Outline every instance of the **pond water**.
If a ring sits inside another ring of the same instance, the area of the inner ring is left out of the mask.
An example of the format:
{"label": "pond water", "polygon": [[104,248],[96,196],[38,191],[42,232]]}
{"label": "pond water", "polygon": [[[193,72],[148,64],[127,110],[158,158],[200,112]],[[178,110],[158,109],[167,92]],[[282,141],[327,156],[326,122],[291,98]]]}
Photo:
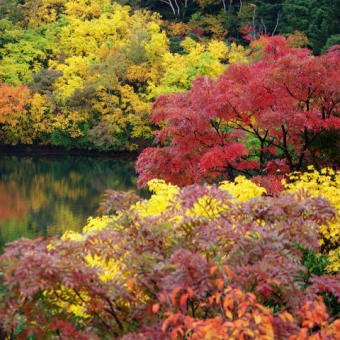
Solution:
{"label": "pond water", "polygon": [[89,216],[96,215],[102,195],[108,188],[125,191],[130,190],[136,191],[136,176],[134,170],[134,159],[127,159],[74,156],[26,156],[0,155],[0,249],[7,242],[23,237],[33,238],[40,236],[50,236],[63,233],[67,230],[81,230]]}

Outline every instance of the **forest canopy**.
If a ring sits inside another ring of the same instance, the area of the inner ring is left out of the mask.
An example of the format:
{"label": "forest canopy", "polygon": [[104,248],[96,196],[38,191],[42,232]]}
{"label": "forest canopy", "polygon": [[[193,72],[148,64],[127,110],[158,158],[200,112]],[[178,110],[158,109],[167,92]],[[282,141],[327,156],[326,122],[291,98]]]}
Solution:
{"label": "forest canopy", "polygon": [[[0,107],[0,142],[7,144],[45,144],[72,148],[106,150],[136,150],[151,144],[155,127],[150,121],[152,103],[158,95],[189,90],[197,76],[215,78],[223,74],[230,63],[253,63],[251,41],[256,41],[262,36],[285,35],[291,47],[310,47],[314,54],[326,53],[327,49],[339,42],[339,1],[291,0],[273,1],[267,0],[241,1],[179,1],[175,0],[137,1],[118,4],[109,0],[31,0],[23,1],[5,0],[0,3],[0,97],[2,103]],[[10,103],[6,100],[10,92],[15,100]],[[11,104],[13,111],[7,113]]]}

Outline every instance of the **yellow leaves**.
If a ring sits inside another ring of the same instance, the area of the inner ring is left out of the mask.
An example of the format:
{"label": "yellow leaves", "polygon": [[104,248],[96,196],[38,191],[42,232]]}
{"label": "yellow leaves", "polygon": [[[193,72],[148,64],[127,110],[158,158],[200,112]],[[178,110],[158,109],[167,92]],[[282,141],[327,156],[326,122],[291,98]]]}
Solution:
{"label": "yellow leaves", "polygon": [[88,20],[83,21],[77,17],[70,16],[69,20],[69,24],[62,29],[60,38],[60,42],[65,53],[69,56],[75,55],[82,56],[89,56],[92,60],[96,58],[99,49],[106,44],[110,44],[110,48],[116,49],[121,47],[128,43],[131,32],[134,22],[134,17],[129,15],[129,7],[125,6],[125,7],[115,4],[113,7],[113,13],[105,13],[90,21]]}
{"label": "yellow leaves", "polygon": [[247,52],[245,49],[242,45],[237,45],[236,43],[232,43],[228,51],[228,61],[230,64],[235,63],[249,63],[249,58],[248,60]]}
{"label": "yellow leaves", "polygon": [[150,110],[151,104],[143,100],[135,93],[133,88],[127,84],[123,86],[118,86],[117,90],[120,92],[120,107],[123,111],[120,115],[120,122],[117,122],[117,113],[120,113],[117,110],[111,114],[110,119],[117,127],[121,126],[128,125],[131,130],[130,135],[135,138],[142,137],[148,138],[152,137],[152,132],[151,127],[149,121]]}
{"label": "yellow leaves", "polygon": [[167,208],[171,203],[171,199],[179,192],[179,188],[170,184],[166,184],[164,180],[152,180],[148,182],[149,190],[154,192],[154,193],[149,200],[137,202],[137,204],[132,207],[141,217],[148,217],[157,216],[165,212]]}
{"label": "yellow leaves", "polygon": [[[133,207],[141,217],[147,217],[158,216],[166,212],[169,206],[180,209],[179,205],[180,201],[174,202],[173,197],[181,191],[177,186],[167,184],[162,180],[157,180],[155,179],[148,182],[149,190],[155,192],[148,201],[140,201]],[[202,196],[193,204],[193,208],[185,210],[185,214],[188,216],[194,216],[199,219],[202,218],[206,218],[213,220],[219,217],[224,212],[229,209],[226,205],[221,203],[213,197],[207,196]],[[236,200],[242,201],[246,201],[254,197],[260,196],[265,193],[265,189],[258,186],[254,183],[242,176],[236,178],[235,183],[226,181],[221,184],[219,188],[222,190],[227,190],[234,196]],[[180,211],[178,216],[173,216],[173,221],[180,222]]]}
{"label": "yellow leaves", "polygon": [[87,225],[83,228],[83,232],[87,233],[88,232],[93,232],[98,231],[104,228],[110,223],[114,222],[115,221],[115,217],[114,216],[110,216],[104,215],[105,216],[97,217],[90,217],[87,222]]}
{"label": "yellow leaves", "polygon": [[58,306],[66,310],[71,313],[84,319],[91,317],[86,312],[86,303],[90,298],[82,292],[78,292],[78,294],[72,289],[62,285],[59,290],[49,290],[44,291],[44,295],[50,298],[51,302],[54,302]]}
{"label": "yellow leaves", "polygon": [[87,255],[85,258],[89,266],[91,266],[96,267],[101,269],[100,272],[99,277],[102,282],[108,282],[106,281],[117,279],[120,275],[123,269],[123,267],[119,260],[112,259],[108,260],[102,258],[102,257],[95,255],[96,256]]}
{"label": "yellow leaves", "polygon": [[[67,4],[67,11],[69,24],[63,28],[60,37],[60,41],[65,53],[69,56],[75,55],[82,56],[87,56],[94,60],[99,54],[100,49],[107,47],[110,49],[117,50],[124,48],[128,48],[129,43],[136,37],[136,32],[143,30],[144,39],[143,43],[150,62],[162,56],[168,49],[168,40],[165,35],[165,33],[160,31],[159,20],[158,16],[136,11],[132,16],[130,13],[130,7],[126,6],[122,6],[116,3],[111,6],[108,2],[105,6],[105,1],[91,1],[89,5],[84,6],[88,1],[80,0],[75,0]],[[110,7],[108,11],[104,12],[101,7]],[[87,20],[90,14],[92,20]],[[78,11],[83,14],[77,15]]]}
{"label": "yellow leaves", "polygon": [[162,58],[168,51],[168,39],[166,36],[165,32],[160,32],[160,28],[159,25],[154,22],[152,22],[147,25],[147,29],[151,34],[148,42],[146,42],[145,47],[146,52],[149,62],[153,62]]}
{"label": "yellow leaves", "polygon": [[[88,126],[93,126],[93,117],[99,117],[100,122],[107,121],[112,133],[113,137],[122,148],[132,150],[137,148],[135,140],[140,138],[149,139],[153,137],[151,125],[149,118],[151,103],[146,97],[145,85],[150,81],[159,79],[163,72],[161,61],[163,57],[168,51],[168,40],[164,32],[160,32],[160,16],[144,11],[136,11],[131,15],[131,8],[104,0],[73,0],[68,2],[66,11],[68,24],[61,29],[60,36],[60,43],[66,57],[61,63],[59,59],[50,61],[50,68],[63,74],[53,84],[57,98],[62,104],[66,105],[66,99],[74,95],[76,89],[83,90],[90,89],[91,95],[83,100],[88,108],[84,110],[80,109],[78,114],[70,120],[67,116],[65,122],[57,117],[54,126],[68,133],[71,137],[80,136],[81,132],[78,128],[80,121],[89,122]],[[83,94],[80,91],[80,101]],[[78,15],[79,10],[84,14]],[[86,11],[81,10],[86,7]],[[73,98],[77,101],[78,97]]]}
{"label": "yellow leaves", "polygon": [[295,30],[295,31],[287,36],[287,43],[290,47],[294,48],[298,48],[305,47],[309,44],[309,40],[305,33],[297,30]]}
{"label": "yellow leaves", "polygon": [[30,99],[28,89],[24,87],[15,88],[8,86],[0,86],[0,123],[4,124],[3,129],[6,133],[7,139],[5,137],[5,142],[12,144],[21,143],[31,143],[36,139],[40,139],[42,132],[51,132],[51,116],[53,108],[47,95],[34,94]]}
{"label": "yellow leaves", "polygon": [[[189,23],[193,28],[193,29],[197,29],[202,30],[208,33],[212,36],[212,39],[219,40],[225,40],[228,33],[228,30],[224,27],[224,23],[225,19],[222,15],[203,15],[203,16],[197,13],[197,14],[192,16],[192,18]],[[204,0],[202,1],[206,1],[208,0]]]}
{"label": "yellow leaves", "polygon": [[40,132],[51,132],[51,117],[53,109],[52,105],[47,95],[40,95],[39,93],[35,93],[30,101],[30,114],[32,122],[32,132],[33,138],[37,136]]}
{"label": "yellow leaves", "polygon": [[30,27],[36,27],[40,25],[55,22],[58,17],[63,11],[65,6],[66,0],[43,0],[39,1],[35,0],[27,0],[22,6],[26,15],[24,20],[27,21]]}
{"label": "yellow leaves", "polygon": [[252,198],[255,197],[262,196],[267,191],[263,188],[258,186],[253,182],[247,179],[243,176],[238,176],[235,180],[234,182],[225,181],[221,182],[221,183],[219,187],[220,189],[229,191],[236,199],[242,202],[243,201],[247,201]]}
{"label": "yellow leaves", "polygon": [[63,131],[69,134],[70,137],[75,138],[79,137],[83,135],[83,133],[80,129],[78,123],[84,120],[83,117],[80,116],[78,112],[70,112],[66,110],[63,110],[62,112],[58,114],[53,117],[53,128]]}
{"label": "yellow leaves", "polygon": [[136,84],[145,83],[148,81],[149,77],[149,69],[147,63],[143,63],[138,65],[133,64],[129,66],[127,70],[126,77],[128,81],[136,83]]}
{"label": "yellow leaves", "polygon": [[166,27],[169,36],[180,36],[188,34],[192,29],[193,28],[189,25],[182,22],[171,22],[167,25],[167,29]]}
{"label": "yellow leaves", "polygon": [[330,263],[326,268],[329,272],[336,272],[340,271],[340,247],[336,248],[338,249],[332,250],[330,251],[328,255],[328,259]]}
{"label": "yellow leaves", "polygon": [[294,323],[294,319],[293,316],[289,313],[287,312],[283,312],[279,314],[278,313],[278,317],[284,322]]}
{"label": "yellow leaves", "polygon": [[199,76],[207,76],[211,78],[215,78],[221,75],[225,70],[226,66],[223,62],[227,60],[231,63],[238,62],[248,62],[244,48],[233,43],[229,48],[223,41],[211,40],[207,45],[199,43],[188,37],[180,43],[186,54],[183,55],[167,53],[162,57],[162,65],[165,72],[161,79],[157,79],[150,81],[148,86],[149,94],[148,98],[152,99],[162,94],[185,91],[190,89],[193,80]]}
{"label": "yellow leaves", "polygon": [[225,59],[227,55],[228,49],[225,43],[221,41],[220,41],[213,40],[208,43],[207,49],[214,57],[218,59],[223,60]]}
{"label": "yellow leaves", "polygon": [[90,20],[94,18],[98,18],[103,12],[102,7],[104,5],[109,5],[109,2],[106,0],[101,0],[97,1],[93,0],[89,1],[90,0],[69,0],[71,1],[67,1],[66,6],[65,14],[79,19],[86,20]]}
{"label": "yellow leaves", "polygon": [[198,199],[194,204],[194,205],[193,209],[187,211],[187,215],[190,216],[195,216],[207,218],[213,220],[214,220],[220,216],[222,212],[229,208],[222,205],[221,206],[221,202],[217,201],[214,197],[204,196]]}
{"label": "yellow leaves", "polygon": [[50,67],[58,71],[62,72],[62,76],[57,79],[54,85],[57,91],[57,96],[62,100],[73,95],[75,89],[83,89],[85,80],[89,79],[89,71],[88,69],[91,63],[91,61],[88,57],[74,56],[66,59],[64,64],[57,64],[54,62],[50,62]]}
{"label": "yellow leaves", "polygon": [[199,47],[199,51],[202,52],[202,50],[201,45],[197,43],[192,39],[190,37],[186,37],[180,44],[182,48],[183,48],[186,53],[190,53],[192,51],[196,48]]}
{"label": "yellow leaves", "polygon": [[74,231],[69,230],[64,233],[61,238],[62,241],[70,240],[75,241],[80,241],[84,240],[85,236],[85,235],[82,234]]}
{"label": "yellow leaves", "polygon": [[[340,221],[340,171],[336,172],[332,169],[328,168],[321,169],[320,173],[314,169],[312,165],[308,167],[308,172],[302,173],[294,172],[290,176],[291,183],[284,183],[287,192],[295,192],[299,191],[301,196],[306,196],[310,195],[315,196],[320,196],[326,198],[337,211],[335,219],[326,225],[322,225],[319,230],[324,240],[320,240],[323,245],[326,239],[331,245],[337,245],[340,241],[340,227],[339,229]],[[330,271],[336,271],[340,266],[340,259],[336,250],[329,253],[329,259],[332,263],[326,268]]]}

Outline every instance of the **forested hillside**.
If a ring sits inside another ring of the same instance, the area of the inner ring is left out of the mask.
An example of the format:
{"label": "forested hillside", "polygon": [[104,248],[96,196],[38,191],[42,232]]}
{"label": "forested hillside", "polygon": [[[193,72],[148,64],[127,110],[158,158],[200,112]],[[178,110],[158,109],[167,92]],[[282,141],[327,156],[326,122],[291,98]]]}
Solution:
{"label": "forested hillside", "polygon": [[[68,156],[71,162],[55,166],[27,158],[21,163],[2,162],[0,169],[0,218],[11,223],[2,225],[1,235],[10,234],[16,225],[22,236],[31,236],[40,222],[47,231],[35,240],[22,238],[6,245],[0,258],[0,339],[58,340],[311,340],[340,340],[340,0],[140,0],[128,3],[105,0],[2,0],[0,11],[0,145],[32,144],[51,152],[50,146],[61,146],[62,158],[67,149],[110,151],[140,151],[136,166],[139,185],[150,189],[150,198],[141,198],[136,191],[120,192],[113,188],[130,188],[137,180],[128,177],[130,165],[110,159],[106,167],[101,167],[97,158],[84,161]],[[98,212],[87,212],[105,183],[111,185],[98,204]],[[80,232],[84,210],[91,215]]]}
{"label": "forested hillside", "polygon": [[44,144],[72,148],[105,150],[136,150],[151,143],[155,126],[150,121],[150,108],[156,97],[161,94],[187,91],[197,76],[207,76],[215,78],[223,73],[230,63],[254,63],[254,48],[248,44],[263,35],[270,36],[280,34],[287,36],[291,47],[311,47],[314,54],[324,53],[329,47],[339,42],[340,1],[291,0],[277,1],[262,0],[246,1],[191,1],[165,0],[118,3],[107,0],[34,0],[23,1],[3,0],[0,5],[0,142],[6,144]]}

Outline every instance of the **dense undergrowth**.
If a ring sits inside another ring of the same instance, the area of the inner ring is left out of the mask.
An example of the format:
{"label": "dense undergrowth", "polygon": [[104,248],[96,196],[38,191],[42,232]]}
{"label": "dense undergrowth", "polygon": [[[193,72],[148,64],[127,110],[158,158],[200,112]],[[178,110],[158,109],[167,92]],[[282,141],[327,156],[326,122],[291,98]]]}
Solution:
{"label": "dense undergrowth", "polygon": [[24,239],[10,244],[1,259],[3,289],[1,293],[0,318],[3,330],[16,339],[193,339],[338,339],[340,332],[340,273],[339,225],[340,209],[340,174],[326,168],[320,173],[312,169],[306,173],[292,175],[284,191],[274,197],[266,196],[266,190],[243,177],[237,178],[236,182],[223,182],[218,185],[196,185],[180,188],[158,180],[151,181],[149,185],[154,194],[149,200],[141,200],[133,194],[109,192],[101,208],[105,215],[89,219],[82,233],[67,232],[60,238],[30,240]]}

